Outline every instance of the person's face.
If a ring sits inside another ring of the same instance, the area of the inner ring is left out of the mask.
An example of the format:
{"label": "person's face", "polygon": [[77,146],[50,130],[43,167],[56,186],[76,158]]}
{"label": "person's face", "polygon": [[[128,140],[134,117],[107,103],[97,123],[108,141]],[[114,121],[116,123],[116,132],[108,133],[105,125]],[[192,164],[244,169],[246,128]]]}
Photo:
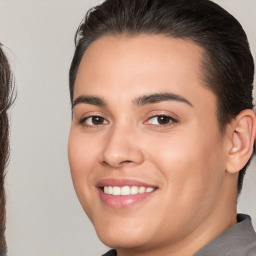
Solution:
{"label": "person's face", "polygon": [[131,38],[110,36],[103,37],[91,44],[85,53],[79,67],[74,89],[74,97],[73,120],[69,140],[69,158],[73,183],[79,199],[86,213],[92,222],[100,239],[106,244],[115,248],[151,248],[177,242],[191,235],[194,231],[203,227],[218,208],[225,174],[226,157],[225,150],[227,141],[219,129],[216,113],[216,96],[202,84],[201,61],[203,50],[192,42],[158,35],[140,35]]}

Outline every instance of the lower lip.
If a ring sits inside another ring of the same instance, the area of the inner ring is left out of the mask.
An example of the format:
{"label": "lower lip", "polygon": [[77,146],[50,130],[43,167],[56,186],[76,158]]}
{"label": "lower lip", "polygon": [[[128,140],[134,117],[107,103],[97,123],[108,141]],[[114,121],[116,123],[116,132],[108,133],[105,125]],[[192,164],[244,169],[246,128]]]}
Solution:
{"label": "lower lip", "polygon": [[116,196],[104,193],[101,188],[100,190],[99,188],[99,193],[101,201],[105,204],[111,207],[116,208],[125,208],[130,207],[146,199],[152,195],[156,190],[155,190],[151,192],[139,194],[123,196]]}

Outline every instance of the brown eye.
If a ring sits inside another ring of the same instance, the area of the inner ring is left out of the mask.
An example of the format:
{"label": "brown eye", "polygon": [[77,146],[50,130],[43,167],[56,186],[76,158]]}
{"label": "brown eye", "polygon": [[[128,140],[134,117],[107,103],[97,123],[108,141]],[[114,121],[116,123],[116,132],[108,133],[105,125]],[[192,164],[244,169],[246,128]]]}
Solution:
{"label": "brown eye", "polygon": [[148,119],[147,123],[151,124],[152,125],[167,125],[177,121],[171,117],[166,115],[156,115],[158,116],[154,116]]}
{"label": "brown eye", "polygon": [[164,116],[158,116],[157,119],[158,123],[161,124],[168,124],[170,121],[171,120],[170,117]]}
{"label": "brown eye", "polygon": [[96,125],[100,125],[104,123],[104,118],[98,116],[94,116],[93,118],[92,116],[92,122],[91,120],[92,124]]}
{"label": "brown eye", "polygon": [[106,124],[108,123],[103,117],[99,116],[91,116],[86,118],[83,120],[83,124],[84,123],[88,126],[96,126]]}

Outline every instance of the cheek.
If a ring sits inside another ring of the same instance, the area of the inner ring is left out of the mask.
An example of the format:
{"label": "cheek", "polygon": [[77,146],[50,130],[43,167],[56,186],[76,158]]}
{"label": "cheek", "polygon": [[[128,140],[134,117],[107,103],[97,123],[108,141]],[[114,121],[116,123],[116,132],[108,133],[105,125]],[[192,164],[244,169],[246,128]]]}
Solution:
{"label": "cheek", "polygon": [[150,144],[156,146],[152,147],[148,147],[147,155],[152,162],[162,173],[165,182],[165,186],[168,191],[169,198],[181,205],[185,206],[189,208],[196,204],[201,204],[202,200],[207,197],[207,200],[214,200],[217,192],[220,187],[224,172],[225,161],[223,155],[221,141],[217,132],[212,132],[211,136],[201,133],[197,133],[191,129],[189,133],[183,132],[174,134],[167,137],[159,138],[159,136],[157,142],[153,136],[149,139],[151,140]]}
{"label": "cheek", "polygon": [[93,186],[91,169],[92,171],[93,166],[96,162],[96,155],[95,150],[90,150],[95,147],[95,145],[91,145],[89,140],[84,139],[82,135],[71,129],[68,146],[68,155],[71,174],[75,190],[80,201],[83,207],[86,208],[87,204],[86,202],[91,200],[90,190]]}
{"label": "cheek", "polygon": [[95,163],[96,159],[96,152],[97,148],[95,144],[96,143],[92,144],[90,140],[86,139],[85,136],[75,129],[70,128],[72,129],[71,130],[69,137],[68,148],[68,155],[71,172],[72,176],[76,177],[77,176],[85,176],[89,175],[89,171],[91,166]]}

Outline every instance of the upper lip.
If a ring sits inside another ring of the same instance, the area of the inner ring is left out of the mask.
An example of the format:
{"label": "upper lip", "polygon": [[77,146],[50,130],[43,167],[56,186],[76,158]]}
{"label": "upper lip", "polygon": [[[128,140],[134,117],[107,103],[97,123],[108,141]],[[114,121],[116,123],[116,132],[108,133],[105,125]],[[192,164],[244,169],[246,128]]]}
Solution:
{"label": "upper lip", "polygon": [[132,179],[115,179],[112,178],[108,179],[103,179],[99,181],[96,185],[97,187],[112,186],[120,186],[118,187],[127,186],[137,186],[150,187],[157,188],[158,186],[144,182]]}

